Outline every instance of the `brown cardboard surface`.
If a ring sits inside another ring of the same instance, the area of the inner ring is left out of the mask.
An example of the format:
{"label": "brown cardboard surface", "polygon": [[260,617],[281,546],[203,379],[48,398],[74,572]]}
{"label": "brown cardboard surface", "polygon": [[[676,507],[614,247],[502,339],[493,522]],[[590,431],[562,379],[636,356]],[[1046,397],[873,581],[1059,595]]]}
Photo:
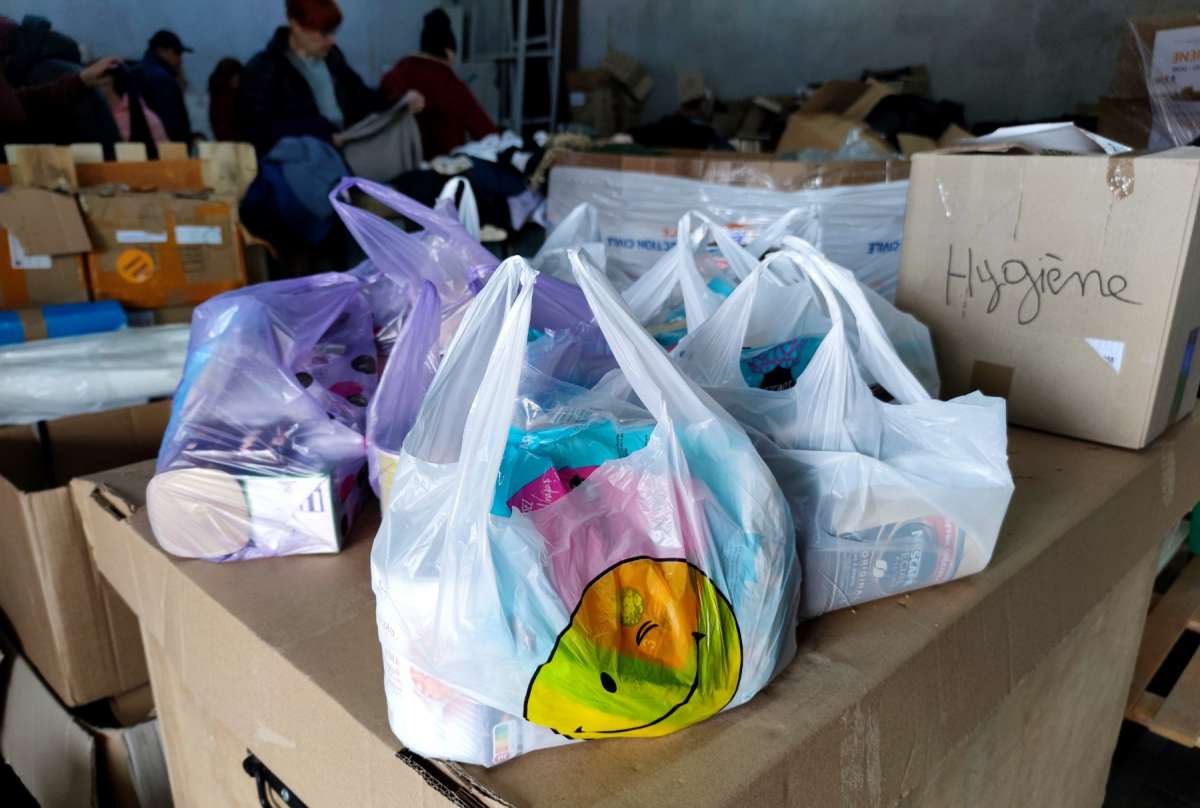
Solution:
{"label": "brown cardboard surface", "polygon": [[1146,80],[1146,72],[1141,51],[1149,58],[1158,31],[1177,28],[1200,26],[1200,14],[1194,12],[1186,14],[1168,14],[1133,18],[1124,26],[1118,53],[1116,68],[1111,86],[1111,95],[1128,98],[1146,98],[1150,95]]}
{"label": "brown cardboard surface", "polygon": [[67,303],[86,302],[89,298],[84,258],[77,255],[52,256],[50,269],[22,269],[13,266],[7,231],[0,229],[0,310],[35,305],[47,305]]}
{"label": "brown cardboard surface", "polygon": [[102,808],[167,808],[171,805],[166,767],[156,721],[150,720],[126,727],[98,727],[69,712],[55,697],[24,658],[10,651],[0,668],[0,753],[42,808],[80,808],[87,805]]}
{"label": "brown cardboard surface", "polygon": [[[236,203],[230,198],[199,199],[162,193],[117,193],[112,196],[85,191],[80,197],[95,250],[87,258],[89,278],[95,300],[114,299],[139,309],[199,303],[217,294],[245,284],[245,269],[238,232]],[[190,243],[179,234],[187,229],[203,228],[215,236],[216,243]]]}
{"label": "brown cardboard surface", "polygon": [[1129,146],[1134,149],[1143,149],[1147,147],[1152,126],[1153,114],[1150,100],[1146,98],[1124,98],[1105,96],[1100,99],[1098,106],[1098,119],[1097,130],[1098,134]]}
{"label": "brown cardboard surface", "polygon": [[0,224],[18,239],[28,255],[58,255],[84,253],[92,248],[75,196],[29,187],[14,187],[0,194]]}
{"label": "brown cardboard surface", "polygon": [[[991,732],[981,733],[952,751],[936,768],[929,780],[897,804],[905,808],[916,805],[982,808],[1011,808],[1017,806],[1091,807],[1102,804],[1109,765],[1122,717],[1122,696],[1129,683],[1155,570],[1156,553],[1152,551],[1134,565],[1114,588],[1048,656],[1029,677],[1022,681],[988,720]],[[1054,754],[1028,754],[1033,749],[1054,749]]]}
{"label": "brown cardboard surface", "polygon": [[9,144],[4,147],[6,161],[10,167],[12,184],[37,187],[63,191],[74,191],[79,187],[71,150],[69,146]]}
{"label": "brown cardboard surface", "polygon": [[[139,615],[147,638],[160,645],[187,693],[243,747],[254,752],[311,806],[439,803],[424,774],[465,804],[576,805],[889,805],[946,776],[944,761],[968,748],[975,789],[999,788],[1015,743],[1003,730],[1019,716],[1028,722],[1022,754],[1053,758],[1060,735],[1030,713],[1032,683],[1052,680],[1044,665],[1052,656],[1103,634],[1088,617],[1157,546],[1157,538],[1200,499],[1200,422],[1191,416],[1141,454],[1021,430],[1010,432],[1010,455],[1017,487],[991,567],[971,578],[824,616],[801,627],[798,658],[750,704],[663,739],[587,743],[533,753],[490,770],[393,756],[399,745],[388,730],[368,559],[376,518],[364,516],[340,556],[273,559],[222,565],[169,558],[154,542],[142,503],[151,468],[144,463],[72,482],[99,568]],[[1094,794],[1115,738],[1131,660],[1119,677],[1125,684],[1098,690],[1091,715],[1091,743],[1063,758],[1075,767],[1057,775],[1078,782],[1081,794]],[[1130,604],[1145,605],[1145,572],[1117,608],[1126,626]],[[919,805],[953,804],[927,792]]]}
{"label": "brown cardboard surface", "polygon": [[0,428],[0,512],[6,515],[0,530],[0,605],[25,653],[60,698],[71,707],[124,692],[144,684],[148,678],[136,618],[95,571],[78,516],[64,481],[73,476],[155,455],[169,414],[169,401],[144,406],[59,420],[45,425],[44,442],[32,426]]}
{"label": "brown cardboard surface", "polygon": [[767,188],[784,191],[831,186],[897,181],[908,178],[909,164],[907,160],[849,161],[782,161],[769,154],[759,155],[741,153],[685,150],[664,150],[653,155],[571,151],[560,153],[554,165],[626,171],[681,177],[729,185]]}
{"label": "brown cardboard surface", "polygon": [[934,154],[914,157],[897,301],[931,328],[946,396],[967,392],[980,367],[989,367],[989,379],[1006,371],[1009,422],[1132,448],[1143,446],[1194,406],[1200,373],[1196,352],[1200,326],[1200,250],[1194,230],[1200,197],[1200,148],[1133,157]]}
{"label": "brown cardboard surface", "polygon": [[[81,254],[91,247],[76,200],[71,195],[30,187],[13,187],[0,194],[0,309],[33,305],[83,302],[89,299]],[[48,256],[50,266],[46,268],[18,266],[11,249],[10,238],[15,238],[26,256]]]}

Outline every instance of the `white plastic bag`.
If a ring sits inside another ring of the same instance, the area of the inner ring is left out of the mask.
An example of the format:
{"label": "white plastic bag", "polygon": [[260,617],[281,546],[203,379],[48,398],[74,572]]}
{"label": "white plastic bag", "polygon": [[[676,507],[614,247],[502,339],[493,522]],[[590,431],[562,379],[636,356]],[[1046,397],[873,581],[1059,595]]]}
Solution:
{"label": "white plastic bag", "polygon": [[[504,262],[468,309],[400,454],[371,561],[391,729],[406,746],[423,755],[489,765],[531,750],[579,739],[662,735],[748,701],[792,657],[799,584],[793,525],[781,492],[742,429],[705,394],[687,380],[639,326],[601,275],[573,250],[569,257],[602,332],[642,406],[551,380],[524,365],[536,273],[519,257]],[[522,463],[564,448],[569,452],[523,488]],[[585,437],[609,457],[589,461],[568,441]]]}
{"label": "white plastic bag", "polygon": [[[459,221],[470,236],[477,241],[480,241],[481,224],[477,201],[470,183],[466,178],[461,176],[449,179],[435,201],[435,209],[444,209],[448,203],[453,206]],[[460,187],[462,190],[461,197],[456,200]]]}
{"label": "white plastic bag", "polygon": [[[555,227],[548,233],[544,242],[530,262],[533,269],[573,283],[573,274],[567,255],[568,249],[578,249],[584,252],[593,265],[602,271],[606,270],[606,255],[602,239],[598,231],[596,210],[591,204],[584,202],[578,205]],[[621,279],[610,279],[617,283]]]}
{"label": "white plastic bag", "polygon": [[[802,615],[809,616],[973,574],[984,568],[990,559],[1013,488],[1007,464],[1005,401],[976,393],[945,402],[932,399],[897,354],[858,283],[805,242],[787,238],[787,249],[769,256],[702,326],[685,337],[674,353],[675,361],[746,427],[788,497],[798,529],[805,580]],[[747,384],[742,365],[742,345],[771,340],[787,315],[787,290],[798,273],[807,277],[824,302],[831,325],[789,390],[756,389]],[[863,377],[868,375],[897,400],[893,404],[877,400]],[[847,329],[858,331],[855,345]]]}
{"label": "white plastic bag", "polygon": [[[689,330],[695,330],[707,320],[734,288],[732,282],[746,279],[757,266],[757,259],[767,251],[790,242],[795,247],[807,243],[790,234],[806,222],[804,211],[790,211],[768,225],[754,242],[745,248],[739,245],[727,229],[697,210],[681,217],[678,227],[680,242],[622,294],[641,323],[662,343],[670,348]],[[813,288],[803,273],[791,272],[785,285],[759,303],[753,320],[765,330],[762,334],[751,329],[748,346],[777,346],[809,338],[810,350],[831,325]],[[855,282],[905,363],[931,395],[939,394],[940,383],[929,330],[912,316],[902,312],[870,288],[856,281],[850,271],[838,268]],[[850,329],[851,345],[857,349],[857,329]],[[712,254],[704,248],[710,238],[717,249]]]}

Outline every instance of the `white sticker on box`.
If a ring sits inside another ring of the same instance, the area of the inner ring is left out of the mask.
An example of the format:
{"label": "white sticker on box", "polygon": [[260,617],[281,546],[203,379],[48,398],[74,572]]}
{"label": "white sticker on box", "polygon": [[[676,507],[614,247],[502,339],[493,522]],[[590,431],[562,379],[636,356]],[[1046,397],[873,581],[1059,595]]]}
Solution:
{"label": "white sticker on box", "polygon": [[141,230],[116,230],[116,242],[124,244],[167,243],[167,233]]}
{"label": "white sticker on box", "polygon": [[31,255],[27,254],[15,236],[10,232],[8,238],[10,261],[11,265],[14,269],[29,270],[47,270],[52,268],[52,258],[48,255]]}
{"label": "white sticker on box", "polygon": [[1096,353],[1102,359],[1118,374],[1121,369],[1125,344],[1121,341],[1094,338],[1085,338],[1085,340]]}
{"label": "white sticker on box", "polygon": [[180,245],[213,245],[218,246],[223,243],[221,227],[217,226],[205,226],[187,225],[175,227],[175,242]]}

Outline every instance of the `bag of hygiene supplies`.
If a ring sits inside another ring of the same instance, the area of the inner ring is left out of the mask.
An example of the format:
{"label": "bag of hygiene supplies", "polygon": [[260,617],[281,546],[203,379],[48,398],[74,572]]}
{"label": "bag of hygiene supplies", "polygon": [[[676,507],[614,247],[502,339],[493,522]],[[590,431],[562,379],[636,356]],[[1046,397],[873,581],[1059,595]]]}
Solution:
{"label": "bag of hygiene supplies", "polygon": [[531,750],[578,740],[633,738],[667,734],[748,701],[792,658],[800,584],[793,524],[779,487],[738,424],[674,367],[666,353],[646,334],[599,271],[574,251],[569,258],[599,329],[639,401],[632,403],[556,380],[527,364],[529,333],[536,286],[545,281],[520,258],[506,260],[468,307],[399,455],[371,559],[390,725],[404,745],[423,755],[490,766]]}
{"label": "bag of hygiene supplies", "polygon": [[219,295],[195,309],[187,358],[147,498],[149,516],[158,542],[172,554],[220,561],[269,556],[338,551],[360,505],[367,481],[363,433],[366,409],[377,383],[377,362],[369,309],[358,281],[342,272],[261,284]]}
{"label": "bag of hygiene supplies", "polygon": [[[747,429],[789,500],[797,529],[804,577],[803,617],[970,575],[983,569],[991,557],[1014,485],[1007,465],[1005,401],[975,393],[945,402],[933,399],[901,359],[855,278],[801,239],[787,238],[784,249],[767,257],[705,323],[682,339],[672,357],[685,374],[701,385]],[[810,330],[807,313],[790,302],[790,292],[801,274],[822,301],[829,327]],[[867,377],[895,400],[883,401],[873,393]]]}

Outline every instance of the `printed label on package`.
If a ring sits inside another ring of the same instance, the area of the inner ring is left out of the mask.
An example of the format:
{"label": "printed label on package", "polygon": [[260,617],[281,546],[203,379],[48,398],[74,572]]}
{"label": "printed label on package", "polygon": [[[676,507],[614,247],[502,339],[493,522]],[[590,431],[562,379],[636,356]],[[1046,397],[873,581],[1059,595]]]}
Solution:
{"label": "printed label on package", "polygon": [[11,265],[14,269],[29,270],[47,270],[52,268],[52,258],[48,255],[28,255],[17,239],[10,231],[8,238],[10,261]]}
{"label": "printed label on package", "polygon": [[136,230],[116,230],[116,242],[124,244],[167,243],[167,233],[163,232]]}
{"label": "printed label on package", "polygon": [[817,572],[810,580],[818,580],[829,589],[825,610],[868,601],[944,582],[953,578],[961,560],[966,533],[953,522],[941,516],[928,516],[842,534],[830,544],[822,543],[807,561]]}
{"label": "printed label on package", "polygon": [[180,225],[175,227],[175,242],[180,245],[211,245],[218,246],[223,243],[221,227],[217,226]]}

